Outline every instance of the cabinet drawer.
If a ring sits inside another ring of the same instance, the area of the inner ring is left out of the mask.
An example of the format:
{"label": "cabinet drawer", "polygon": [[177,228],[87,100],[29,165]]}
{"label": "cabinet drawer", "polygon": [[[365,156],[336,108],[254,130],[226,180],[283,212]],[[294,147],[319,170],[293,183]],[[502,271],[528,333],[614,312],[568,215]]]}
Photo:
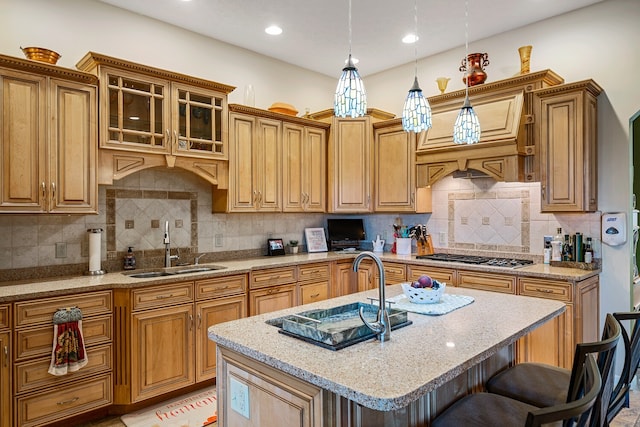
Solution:
{"label": "cabinet drawer", "polygon": [[[44,326],[25,329],[15,330],[15,342],[16,360],[21,360],[29,358],[50,355],[52,350],[53,336],[53,324]],[[83,336],[85,340],[85,347],[104,343],[111,342],[112,338],[112,316],[103,316],[87,319],[82,321],[82,326]]]}
{"label": "cabinet drawer", "polygon": [[166,306],[193,302],[194,298],[194,286],[193,282],[182,282],[172,284],[155,286],[147,288],[132,290],[131,294],[133,311]]}
{"label": "cabinet drawer", "polygon": [[572,289],[572,285],[566,282],[541,279],[527,278],[519,278],[519,294],[521,295],[551,299],[567,302],[571,302],[573,300]]}
{"label": "cabinet drawer", "polygon": [[56,422],[75,415],[110,405],[112,401],[112,386],[111,373],[101,376],[69,384],[56,388],[55,393],[48,390],[38,393],[30,394],[16,399],[16,425],[23,427],[28,427]]}
{"label": "cabinet drawer", "polygon": [[292,307],[297,305],[297,294],[295,285],[283,285],[251,291],[249,292],[249,315],[251,316],[279,310]]}
{"label": "cabinet drawer", "polygon": [[14,381],[17,394],[46,387],[53,386],[60,387],[72,381],[90,376],[98,373],[102,373],[110,371],[112,367],[112,346],[109,344],[87,349],[88,363],[78,371],[62,376],[55,376],[48,373],[50,362],[50,357],[41,358],[31,361],[16,364]]}
{"label": "cabinet drawer", "polygon": [[0,305],[0,330],[10,328],[10,306],[8,305]]}
{"label": "cabinet drawer", "polygon": [[298,281],[311,281],[328,280],[330,276],[330,265],[326,263],[318,264],[303,265],[299,266],[298,275]]}
{"label": "cabinet drawer", "polygon": [[406,281],[412,282],[417,281],[420,276],[427,275],[440,282],[446,283],[449,286],[456,286],[455,275],[455,270],[434,267],[414,265],[408,265],[407,270]]}
{"label": "cabinet drawer", "polygon": [[323,281],[325,282],[312,283],[300,285],[300,289],[299,300],[300,304],[305,304],[319,301],[323,300],[328,299],[329,293],[330,285],[328,281]]}
{"label": "cabinet drawer", "polygon": [[400,283],[406,281],[406,267],[404,264],[394,263],[383,263],[386,284],[395,284]]}
{"label": "cabinet drawer", "polygon": [[214,298],[222,296],[243,293],[247,291],[247,275],[242,275],[236,275],[228,276],[196,281],[196,299],[200,300],[205,299]]}
{"label": "cabinet drawer", "polygon": [[60,308],[69,307],[77,307],[81,309],[84,318],[96,315],[110,314],[112,311],[112,302],[111,291],[94,292],[82,294],[20,302],[15,304],[15,328],[38,324],[51,324],[54,313]]}
{"label": "cabinet drawer", "polygon": [[276,268],[265,270],[261,270],[250,273],[250,289],[254,289],[276,285],[294,283],[297,281],[297,268],[294,266],[290,267]]}
{"label": "cabinet drawer", "polygon": [[458,271],[458,286],[468,288],[515,294],[516,286],[516,276],[510,277],[506,275],[475,272],[464,272]]}

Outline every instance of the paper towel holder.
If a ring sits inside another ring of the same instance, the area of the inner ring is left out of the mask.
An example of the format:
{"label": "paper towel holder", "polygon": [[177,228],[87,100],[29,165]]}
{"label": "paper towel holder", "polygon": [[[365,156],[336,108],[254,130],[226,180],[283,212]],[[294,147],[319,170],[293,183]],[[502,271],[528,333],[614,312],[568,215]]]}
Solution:
{"label": "paper towel holder", "polygon": [[[100,235],[104,229],[101,228],[92,228],[86,230],[89,234],[89,270],[84,273],[86,275],[103,275],[107,272],[101,268],[100,241]],[[92,240],[97,238],[97,244],[92,245]],[[97,266],[92,264],[96,262],[95,257],[97,257]]]}

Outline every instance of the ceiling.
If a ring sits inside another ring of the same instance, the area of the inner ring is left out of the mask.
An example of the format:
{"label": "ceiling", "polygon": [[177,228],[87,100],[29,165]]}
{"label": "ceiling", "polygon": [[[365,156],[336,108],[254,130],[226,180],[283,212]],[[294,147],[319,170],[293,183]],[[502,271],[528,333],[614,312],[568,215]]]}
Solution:
{"label": "ceiling", "polygon": [[[106,3],[143,15],[292,64],[330,76],[338,77],[349,52],[349,4],[346,0],[99,0]],[[459,0],[352,0],[352,53],[359,61],[357,67],[362,75],[372,74],[414,61],[416,48],[419,57],[424,57],[465,45],[465,1]],[[604,0],[469,0],[468,32],[470,42],[484,38],[593,4]],[[403,44],[401,38],[414,31],[416,1],[418,12],[418,34],[420,38],[416,46]],[[275,23],[285,30],[278,36],[267,35],[263,29]]]}

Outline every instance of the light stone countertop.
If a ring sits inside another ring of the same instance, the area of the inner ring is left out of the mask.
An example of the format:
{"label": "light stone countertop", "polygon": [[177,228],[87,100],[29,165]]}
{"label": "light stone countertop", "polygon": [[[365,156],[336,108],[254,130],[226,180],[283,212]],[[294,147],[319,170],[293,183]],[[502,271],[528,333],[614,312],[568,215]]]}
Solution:
{"label": "light stone countertop", "polygon": [[[194,280],[236,274],[248,273],[253,270],[289,266],[308,263],[333,261],[342,259],[347,260],[354,259],[357,253],[321,252],[269,257],[268,256],[239,260],[204,263],[199,266],[223,266],[221,270],[189,274],[142,279],[129,277],[121,272],[114,272],[99,276],[81,276],[50,278],[37,280],[0,282],[0,302],[6,302],[73,293],[118,288],[130,288],[175,282],[179,280]],[[585,270],[537,264],[515,269],[416,259],[415,255],[399,255],[388,253],[378,254],[383,261],[416,264],[446,268],[497,273],[562,280],[574,282],[599,274],[601,270]],[[126,273],[142,272],[147,270],[134,270]]]}
{"label": "light stone countertop", "polygon": [[[332,307],[359,301],[368,303],[367,296],[377,297],[377,289],[320,302],[215,325],[208,328],[209,338],[221,345],[277,369],[375,410],[388,411],[402,408],[480,362],[565,310],[563,302],[460,288],[447,288],[447,293],[473,296],[475,302],[442,316],[428,316],[410,313],[411,325],[392,331],[390,341],[383,343],[372,339],[337,351],[329,350],[279,333],[277,327],[266,324],[268,320],[311,309]],[[387,286],[387,298],[402,293],[400,285]]]}

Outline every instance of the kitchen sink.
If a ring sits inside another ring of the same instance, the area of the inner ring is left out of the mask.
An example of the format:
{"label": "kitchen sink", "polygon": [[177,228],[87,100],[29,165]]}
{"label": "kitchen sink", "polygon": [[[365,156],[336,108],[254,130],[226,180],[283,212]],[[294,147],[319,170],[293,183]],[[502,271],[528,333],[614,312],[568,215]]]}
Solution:
{"label": "kitchen sink", "polygon": [[[327,309],[311,310],[275,319],[270,319],[265,323],[281,328],[279,332],[331,350],[338,350],[369,339],[375,337],[375,333],[364,324],[358,315],[361,306],[364,310],[364,315],[367,321],[374,322],[378,311],[378,305],[357,302]],[[408,318],[408,312],[404,310],[391,308],[388,311],[392,330],[413,324]]]}
{"label": "kitchen sink", "polygon": [[193,266],[189,267],[181,267],[179,268],[148,271],[143,271],[130,273],[130,272],[122,273],[129,277],[138,278],[151,278],[158,277],[196,273],[225,269],[227,267],[221,266]]}

